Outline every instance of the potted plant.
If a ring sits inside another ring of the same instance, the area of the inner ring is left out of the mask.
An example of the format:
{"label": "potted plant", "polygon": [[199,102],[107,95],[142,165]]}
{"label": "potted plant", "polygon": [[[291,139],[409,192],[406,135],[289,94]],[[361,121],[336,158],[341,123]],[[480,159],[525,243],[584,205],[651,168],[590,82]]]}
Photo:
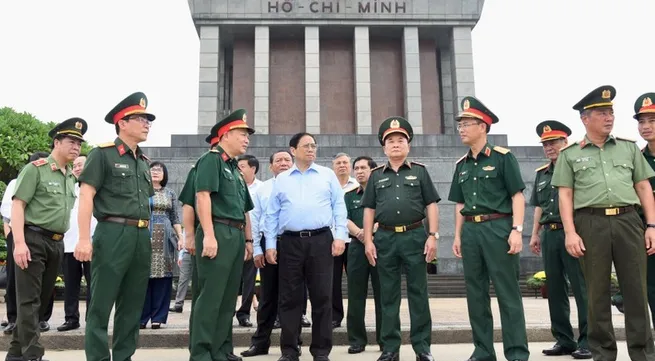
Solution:
{"label": "potted plant", "polygon": [[62,276],[57,276],[55,284],[55,290],[54,288],[55,294],[55,300],[60,300],[63,298],[64,294],[65,283],[64,282]]}
{"label": "potted plant", "polygon": [[527,279],[526,284],[528,288],[535,291],[535,298],[537,298],[537,292],[538,290],[543,298],[547,298],[546,275],[544,271],[541,271],[536,273],[532,276]]}

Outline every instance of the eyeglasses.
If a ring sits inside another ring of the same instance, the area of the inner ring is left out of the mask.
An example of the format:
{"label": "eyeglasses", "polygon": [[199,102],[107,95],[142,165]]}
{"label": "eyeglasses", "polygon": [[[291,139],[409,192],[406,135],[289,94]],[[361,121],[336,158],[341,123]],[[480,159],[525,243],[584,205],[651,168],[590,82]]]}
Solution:
{"label": "eyeglasses", "polygon": [[152,122],[146,117],[142,115],[133,115],[123,120],[131,121],[130,120],[140,121],[143,125],[151,126]]}
{"label": "eyeglasses", "polygon": [[471,126],[479,124],[480,123],[475,122],[472,122],[468,123],[458,123],[456,128],[459,132],[459,130],[467,128]]}
{"label": "eyeglasses", "polygon": [[163,169],[161,168],[151,168],[150,171],[154,173],[162,173],[163,171]]}
{"label": "eyeglasses", "polygon": [[300,148],[304,148],[306,150],[312,149],[313,150],[317,149],[317,144],[313,143],[308,143],[301,146],[300,147]]}

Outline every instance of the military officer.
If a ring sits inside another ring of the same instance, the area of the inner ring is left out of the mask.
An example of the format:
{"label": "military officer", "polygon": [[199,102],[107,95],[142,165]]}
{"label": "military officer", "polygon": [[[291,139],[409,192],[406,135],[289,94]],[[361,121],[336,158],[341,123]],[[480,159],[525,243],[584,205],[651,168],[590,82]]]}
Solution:
{"label": "military officer", "polygon": [[347,331],[350,346],[347,353],[354,354],[363,352],[367,343],[367,334],[365,324],[365,308],[367,299],[369,278],[370,277],[374,296],[376,327],[376,341],[382,350],[382,344],[380,340],[381,313],[380,294],[380,284],[377,269],[369,264],[365,254],[363,225],[363,209],[361,201],[372,170],[378,166],[369,156],[360,156],[355,159],[353,163],[354,174],[358,185],[353,187],[344,194],[347,213],[347,226],[351,240],[350,245],[347,249],[348,254],[347,258],[349,274],[348,279]]}
{"label": "military officer", "polygon": [[[578,111],[587,133],[581,141],[572,143],[561,150],[551,184],[559,188],[559,206],[565,233],[566,248],[571,255],[580,259],[589,296],[588,329],[588,343],[594,360],[615,360],[617,355],[616,344],[611,320],[610,289],[610,274],[613,261],[624,292],[626,333],[629,357],[634,361],[655,359],[655,353],[648,314],[646,292],[646,256],[655,252],[655,206],[652,190],[648,178],[655,176],[636,144],[632,141],[610,135],[613,127],[614,115],[612,101],[616,94],[614,87],[606,85],[593,90],[572,107]],[[647,226],[646,230],[635,208],[640,203],[644,210]]]}
{"label": "military officer", "polygon": [[71,118],[55,126],[48,134],[53,140],[50,156],[29,163],[21,171],[17,179],[13,196],[11,217],[14,246],[13,254],[15,262],[16,296],[18,308],[16,325],[5,361],[41,360],[45,349],[40,343],[39,308],[50,300],[64,252],[63,234],[68,231],[70,224],[70,213],[75,201],[75,180],[70,163],[78,157],[87,127],[86,121],[80,118]]}
{"label": "military officer", "polygon": [[[377,268],[381,288],[380,303],[382,308],[380,338],[384,350],[378,361],[398,361],[401,341],[399,315],[401,270],[406,270],[407,292],[412,323],[410,336],[417,361],[433,361],[430,349],[431,343],[431,319],[427,289],[427,279],[426,264],[436,259],[436,249],[438,237],[438,203],[440,198],[424,165],[407,160],[413,135],[413,130],[409,122],[401,117],[389,117],[379,127],[378,138],[388,159],[387,163],[374,169],[368,181],[361,203],[364,208],[363,224],[365,252],[370,264]],[[427,214],[429,235],[426,240],[423,221]],[[373,243],[373,228],[376,221],[378,228]]]}
{"label": "military officer", "polygon": [[249,218],[247,213],[254,207],[244,180],[240,174],[235,157],[246,152],[250,136],[255,131],[247,125],[245,109],[238,109],[216,124],[218,144],[216,148],[204,154],[196,163],[196,175],[195,184],[197,211],[200,224],[195,233],[196,261],[199,294],[194,306],[190,344],[191,360],[227,360],[233,358],[233,346],[231,341],[232,329],[232,320],[243,267],[243,261],[252,258],[252,238]]}
{"label": "military officer", "polygon": [[[100,144],[89,153],[85,167],[79,178],[80,194],[78,222],[80,238],[74,253],[75,258],[82,262],[91,261],[91,299],[87,313],[85,340],[86,360],[91,361],[110,360],[107,329],[110,314],[115,303],[112,356],[115,361],[129,361],[136,350],[140,318],[150,272],[151,250],[149,226],[150,212],[149,199],[154,193],[149,170],[149,160],[138,145],[146,139],[155,116],[147,112],[147,96],[137,91],[119,102],[105,117],[106,122],[114,125],[118,137],[112,142]],[[98,221],[91,244],[90,233],[91,211]]]}
{"label": "military officer", "polygon": [[[530,246],[532,252],[538,255],[542,253],[548,291],[548,303],[551,321],[551,331],[556,340],[556,344],[552,348],[543,350],[544,354],[549,356],[570,354],[577,359],[586,359],[591,358],[591,353],[588,349],[586,333],[587,329],[587,297],[583,274],[578,260],[570,255],[566,250],[564,242],[564,232],[559,213],[558,190],[551,184],[551,180],[560,149],[567,145],[571,130],[565,125],[555,120],[547,120],[537,125],[536,130],[537,134],[540,138],[548,163],[538,168],[531,197],[530,204],[535,207],[532,235]],[[570,320],[569,291],[568,283],[570,281],[578,310],[579,330],[579,336],[576,342]]]}
{"label": "military officer", "polygon": [[453,251],[456,257],[463,258],[464,275],[466,284],[468,310],[475,348],[468,361],[486,361],[497,360],[493,344],[493,320],[490,307],[489,280],[493,282],[500,308],[504,354],[507,360],[528,360],[529,354],[521,294],[518,281],[519,267],[519,254],[522,248],[522,226],[524,218],[524,197],[522,192],[525,187],[516,158],[508,149],[487,143],[487,135],[491,125],[499,121],[498,117],[476,98],[468,96],[461,101],[462,110],[457,117],[459,134],[462,142],[471,149],[457,161],[448,199],[456,203],[455,228]]}

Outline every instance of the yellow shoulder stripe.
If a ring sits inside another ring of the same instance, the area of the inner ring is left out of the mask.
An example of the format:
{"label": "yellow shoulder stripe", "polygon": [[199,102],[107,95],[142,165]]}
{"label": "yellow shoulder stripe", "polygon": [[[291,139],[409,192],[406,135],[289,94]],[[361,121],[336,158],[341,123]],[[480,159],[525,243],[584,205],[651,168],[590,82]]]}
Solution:
{"label": "yellow shoulder stripe", "polygon": [[550,163],[548,163],[546,164],[541,166],[534,170],[537,172],[538,172],[549,167],[550,165]]}
{"label": "yellow shoulder stripe", "polygon": [[467,157],[468,153],[464,155],[456,161],[456,165],[457,164],[459,163]]}
{"label": "yellow shoulder stripe", "polygon": [[493,149],[499,153],[504,154],[506,154],[510,152],[510,150],[506,148],[498,146],[494,146]]}
{"label": "yellow shoulder stripe", "polygon": [[112,147],[116,145],[115,144],[114,142],[107,142],[99,144],[98,143],[97,147],[102,148]]}

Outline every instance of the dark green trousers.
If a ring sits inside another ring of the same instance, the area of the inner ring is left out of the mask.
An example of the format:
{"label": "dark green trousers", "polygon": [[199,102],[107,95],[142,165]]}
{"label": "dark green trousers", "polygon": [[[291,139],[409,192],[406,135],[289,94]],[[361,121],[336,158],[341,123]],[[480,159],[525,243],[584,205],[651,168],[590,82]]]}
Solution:
{"label": "dark green trousers", "polygon": [[369,277],[370,276],[373,291],[375,307],[376,327],[376,344],[382,345],[380,338],[381,315],[380,290],[380,283],[377,268],[370,265],[368,260],[365,255],[365,247],[359,240],[352,240],[348,248],[347,260],[348,278],[348,296],[347,319],[347,328],[349,344],[365,346],[368,342],[367,337],[365,321],[365,308],[367,300]]}
{"label": "dark green trousers", "polygon": [[381,316],[380,339],[384,352],[399,352],[401,337],[399,311],[401,299],[401,270],[406,269],[406,283],[411,325],[410,330],[410,339],[413,349],[417,353],[430,353],[432,324],[427,291],[427,274],[424,250],[426,236],[423,227],[401,233],[397,233],[380,229],[376,232],[374,241],[377,249],[377,268],[380,284],[380,301],[382,312]]}
{"label": "dark green trousers", "polygon": [[655,360],[655,350],[652,337],[647,303],[646,272],[647,257],[644,242],[644,226],[636,211],[630,212],[615,216],[595,215],[583,209],[575,212],[574,221],[577,232],[583,240],[586,250],[584,255],[580,259],[586,282],[588,297],[588,344],[595,361],[615,361],[617,356],[617,349],[612,322],[610,294],[610,278],[613,261],[623,293],[625,309],[625,328],[629,357],[633,361]]}
{"label": "dark green trousers", "polygon": [[500,310],[504,354],[507,360],[528,360],[529,354],[523,305],[519,284],[519,254],[510,255],[508,240],[512,225],[512,217],[498,219],[479,223],[465,222],[462,228],[461,248],[466,286],[468,311],[472,330],[473,340],[475,348],[472,357],[482,361],[497,360],[493,343],[493,318],[490,305],[489,289],[491,280],[494,286]]}
{"label": "dark green trousers", "polygon": [[197,277],[199,294],[192,306],[193,310],[190,339],[190,361],[227,361],[227,355],[233,352],[232,335],[232,319],[234,315],[237,297],[241,279],[245,249],[245,240],[243,231],[237,229],[221,223],[214,223],[214,230],[218,244],[218,254],[213,260],[202,256],[204,233],[199,225],[196,234],[196,257]]}
{"label": "dark green trousers", "polygon": [[[655,255],[647,256],[647,297],[649,306],[651,313],[651,326],[655,327]],[[623,305],[623,299],[622,292],[619,290],[613,297],[619,304]]]}
{"label": "dark green trousers", "polygon": [[[587,297],[584,279],[579,260],[568,254],[565,245],[565,235],[562,229],[557,230],[545,229],[541,232],[541,247],[546,277],[546,283],[548,291],[548,301],[551,323],[551,331],[554,337],[561,346],[571,349],[582,348],[588,348],[587,335]],[[566,279],[570,282],[578,311],[578,320],[579,336],[576,343],[570,319],[570,304],[568,294],[570,290]]]}
{"label": "dark green trousers", "polygon": [[[192,295],[190,312],[189,319],[189,339],[191,339],[192,329],[192,325],[194,309],[195,304],[199,294],[198,275],[196,264],[195,255],[191,255],[191,266],[192,270],[191,287]],[[189,343],[188,349],[191,350],[191,343]]]}
{"label": "dark green trousers", "polygon": [[12,335],[8,355],[17,356],[23,355],[25,359],[37,359],[44,355],[44,348],[39,341],[40,335],[39,322],[41,305],[49,302],[53,294],[58,271],[63,258],[64,246],[63,241],[55,241],[26,228],[24,232],[26,244],[29,250],[31,258],[27,268],[23,270],[15,266],[17,314],[16,327]]}
{"label": "dark green trousers", "polygon": [[[91,265],[91,298],[87,315],[85,338],[86,361],[129,361],[137,348],[139,331],[140,318],[143,308],[150,273],[151,257],[151,245],[149,229],[108,222],[99,222],[93,236],[93,253]],[[111,359],[108,344],[108,324],[111,311],[115,305]]]}

